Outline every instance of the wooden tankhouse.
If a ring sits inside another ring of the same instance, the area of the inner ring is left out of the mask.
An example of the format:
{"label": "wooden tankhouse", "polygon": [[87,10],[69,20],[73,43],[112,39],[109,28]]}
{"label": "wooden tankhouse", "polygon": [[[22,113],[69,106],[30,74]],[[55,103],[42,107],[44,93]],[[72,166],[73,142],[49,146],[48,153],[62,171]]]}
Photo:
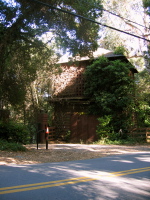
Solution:
{"label": "wooden tankhouse", "polygon": [[[84,72],[87,66],[91,64],[95,59],[102,55],[106,57],[110,60],[114,60],[119,59],[125,61],[123,62],[128,62],[125,56],[121,55],[116,55],[112,52],[104,49],[99,49],[94,54],[93,60],[87,57],[81,58],[73,62],[69,62],[68,60],[60,59],[59,63],[62,71],[59,75],[55,75],[53,81],[53,97],[50,101],[54,108],[54,113],[53,124],[56,129],[56,138],[62,138],[67,139],[68,135],[71,142],[92,142],[96,140],[96,130],[98,123],[97,116],[89,115],[87,113],[88,107],[91,103],[89,99],[84,96]],[[130,73],[134,74],[135,69]]]}

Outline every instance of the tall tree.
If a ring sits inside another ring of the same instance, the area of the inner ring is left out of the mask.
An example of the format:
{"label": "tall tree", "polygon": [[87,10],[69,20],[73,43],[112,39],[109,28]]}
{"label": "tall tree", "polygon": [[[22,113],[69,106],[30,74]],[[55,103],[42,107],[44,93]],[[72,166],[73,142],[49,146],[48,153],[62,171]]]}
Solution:
{"label": "tall tree", "polygon": [[[143,0],[143,5],[145,9],[145,13],[149,16],[149,34],[148,35],[150,39],[150,1],[148,0]],[[145,53],[145,58],[147,65],[149,69],[150,72],[150,41],[148,44],[148,48],[146,52]]]}
{"label": "tall tree", "polygon": [[[149,18],[146,11],[143,6],[142,0],[132,0],[134,1],[127,0],[123,0],[119,1],[115,0],[109,1],[107,0],[103,0],[103,3],[105,10],[104,14],[102,18],[103,22],[116,28],[127,32],[135,35],[140,36],[146,39],[150,39],[149,20]],[[140,69],[145,65],[149,71],[149,67],[146,62],[145,64],[143,58],[145,54],[145,50],[147,49],[148,42],[145,40],[140,39],[126,34],[115,31],[105,28],[103,33],[102,31],[102,36],[103,36],[100,42],[103,47],[105,47],[109,48],[113,50],[118,46],[124,46],[126,49],[126,54],[129,58],[139,70]]]}
{"label": "tall tree", "polygon": [[[1,104],[11,103],[13,105],[20,103],[25,99],[26,88],[31,82],[35,80],[36,72],[38,68],[47,64],[49,59],[53,59],[53,51],[55,47],[66,49],[74,54],[85,54],[89,53],[97,48],[98,31],[99,27],[95,24],[82,19],[54,9],[33,0],[15,0],[11,1],[3,0],[0,3],[0,14],[2,18],[0,26],[0,58],[1,62],[0,67],[0,96]],[[58,1],[50,0],[42,0],[42,2],[64,10],[88,17],[94,20],[95,19],[102,14],[101,7],[101,0],[91,0],[89,5],[86,0],[78,1],[62,0]],[[51,32],[51,39],[44,44],[40,37],[46,32]],[[52,45],[56,42],[56,46]]]}
{"label": "tall tree", "polygon": [[137,118],[138,126],[150,126],[150,95],[149,91],[150,83],[150,74],[147,70],[143,70],[143,71],[137,74],[136,77],[136,94],[135,98],[137,103],[136,110],[136,114]]}

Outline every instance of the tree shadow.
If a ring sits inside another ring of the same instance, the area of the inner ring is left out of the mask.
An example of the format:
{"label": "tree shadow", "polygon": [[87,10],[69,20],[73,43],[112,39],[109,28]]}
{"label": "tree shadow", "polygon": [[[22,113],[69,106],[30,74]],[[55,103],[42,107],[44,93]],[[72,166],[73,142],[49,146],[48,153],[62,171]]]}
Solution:
{"label": "tree shadow", "polygon": [[[63,181],[67,179],[87,177],[94,179],[93,181],[80,182],[75,184],[68,184],[44,189],[44,195],[50,196],[54,199],[58,199],[62,200],[69,199],[86,199],[90,200],[105,199],[137,199],[135,200],[149,199],[150,195],[150,155],[149,151],[144,153],[132,153],[124,155],[120,155],[94,159],[77,161],[73,161],[57,163],[50,163],[31,165],[24,165],[0,166],[1,172],[2,172],[0,176],[1,184],[0,182],[1,187],[27,184],[40,183],[51,181]],[[34,198],[40,199],[38,195],[39,193],[33,190],[32,192],[28,191],[25,192],[29,194],[34,194]],[[117,176],[112,174],[121,171],[123,174],[123,171],[128,171],[129,173]],[[130,173],[132,169],[141,169],[138,173]],[[18,192],[11,195],[11,199],[13,200],[13,196],[17,197]],[[149,169],[146,171],[142,171],[142,169]],[[24,191],[20,195],[25,193]],[[7,193],[7,199],[9,195]],[[24,197],[20,199],[25,199]]]}

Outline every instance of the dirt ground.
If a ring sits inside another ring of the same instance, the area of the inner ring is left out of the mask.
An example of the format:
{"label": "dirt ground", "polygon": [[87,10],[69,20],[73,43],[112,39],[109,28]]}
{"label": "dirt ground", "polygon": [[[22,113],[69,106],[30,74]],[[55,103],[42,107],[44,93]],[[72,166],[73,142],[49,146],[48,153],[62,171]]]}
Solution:
{"label": "dirt ground", "polygon": [[12,152],[0,151],[0,165],[21,164],[21,165],[28,164],[44,163],[69,161],[89,159],[102,157],[119,154],[133,153],[136,152],[144,152],[149,151],[150,153],[150,144],[142,145],[131,146],[119,145],[96,145],[74,144],[49,144],[48,149],[49,150],[46,150],[46,146],[44,144],[40,144],[38,150],[37,149],[36,144],[31,144],[33,145],[26,145],[26,148],[29,150],[25,152]]}

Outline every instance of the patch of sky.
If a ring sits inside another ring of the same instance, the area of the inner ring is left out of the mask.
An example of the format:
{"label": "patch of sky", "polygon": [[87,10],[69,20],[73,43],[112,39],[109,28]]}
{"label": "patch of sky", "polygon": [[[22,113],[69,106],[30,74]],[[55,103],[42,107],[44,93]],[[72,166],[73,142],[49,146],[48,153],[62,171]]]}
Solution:
{"label": "patch of sky", "polygon": [[4,2],[8,4],[8,6],[12,6],[15,7],[20,5],[14,0],[2,0],[2,2]]}
{"label": "patch of sky", "polygon": [[15,23],[19,15],[20,15],[19,4],[17,3],[13,0],[3,0],[1,1],[6,3],[8,7],[12,7],[16,9],[15,17],[10,20],[11,21],[6,21],[6,17],[5,14],[1,13],[0,19],[1,23],[4,23],[7,27],[11,27],[13,23]]}

